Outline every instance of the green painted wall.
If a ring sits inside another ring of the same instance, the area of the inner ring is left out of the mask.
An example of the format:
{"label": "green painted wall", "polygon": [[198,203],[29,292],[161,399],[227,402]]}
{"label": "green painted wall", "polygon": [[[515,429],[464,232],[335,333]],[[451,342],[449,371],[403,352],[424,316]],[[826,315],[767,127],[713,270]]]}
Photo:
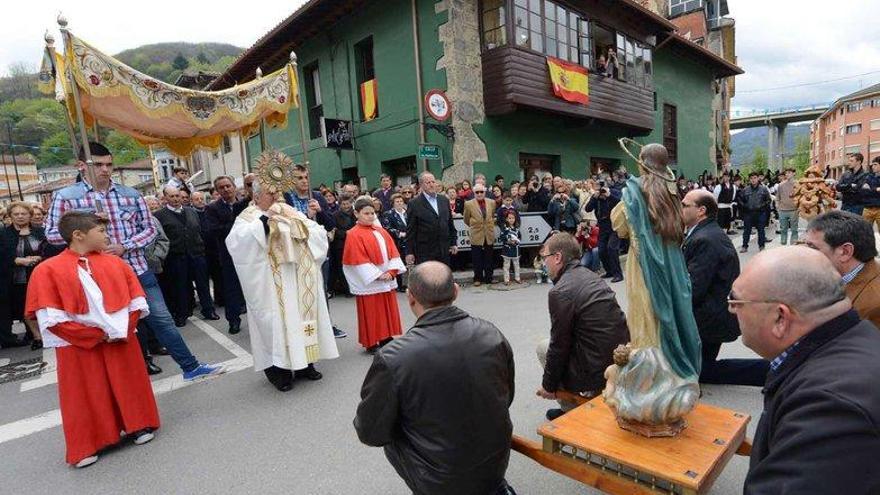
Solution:
{"label": "green painted wall", "polygon": [[[296,49],[300,68],[300,86],[304,88],[302,68],[317,62],[319,67],[324,117],[354,120],[355,151],[337,151],[324,148],[322,139],[309,140],[308,146],[313,185],[341,180],[345,169],[351,176],[365,176],[371,189],[377,185],[383,162],[416,155],[419,141],[417,104],[421,99],[417,92],[413,51],[411,6],[409,0],[384,0],[370,3],[354,16],[343,19],[330,29]],[[446,21],[446,13],[435,14],[433,0],[418,0],[423,90],[446,87],[445,71],[435,71],[436,62],[442,55],[442,46],[438,41],[438,26]],[[369,36],[373,37],[374,66],[377,83],[379,117],[369,122],[360,122],[359,91],[357,83],[354,45]],[[302,159],[298,110],[291,110],[286,129],[266,129],[267,145],[284,151],[299,163]],[[447,161],[451,156],[451,147],[445,138],[431,130],[425,140],[441,145]],[[259,137],[252,137],[247,144],[251,160],[261,152]],[[429,162],[437,172],[440,168],[439,162]]]}
{"label": "green painted wall", "polygon": [[654,79],[657,96],[657,112],[655,112],[655,131],[639,141],[663,143],[662,135],[663,103],[677,106],[678,140],[678,161],[677,172],[682,173],[689,178],[695,178],[705,170],[714,172],[714,141],[710,133],[714,127],[714,116],[712,105],[714,94],[712,82],[714,77],[708,69],[676,54],[671,49],[662,49],[654,54]]}
{"label": "green painted wall", "polygon": [[[301,68],[318,61],[325,116],[354,120],[356,151],[337,151],[325,149],[320,139],[310,140],[309,145],[313,184],[329,184],[344,177],[366,177],[370,188],[377,185],[383,162],[415,156],[419,142],[417,118],[422,96],[417,94],[414,67],[410,2],[406,0],[385,0],[370,3],[355,15],[344,19],[316,38],[297,48]],[[520,176],[519,153],[557,155],[556,171],[568,177],[583,178],[589,169],[591,157],[617,160],[631,168],[635,165],[618,147],[616,138],[630,134],[625,128],[606,123],[591,124],[538,111],[520,110],[510,115],[488,118],[474,129],[487,146],[488,161],[475,163],[475,172],[491,177],[500,173],[510,181]],[[713,125],[711,72],[699,65],[677,55],[668,48],[655,53],[654,78],[658,104],[654,132],[638,140],[645,142],[662,142],[662,104],[667,102],[678,107],[679,171],[692,178],[711,166],[710,148],[714,145],[710,133]],[[423,92],[435,88],[446,89],[446,72],[434,70],[443,53],[443,47],[438,38],[438,27],[447,21],[447,12],[435,13],[435,0],[418,0]],[[373,37],[374,60],[378,91],[379,117],[370,122],[359,122],[359,104],[354,45],[369,36]],[[285,152],[298,161],[302,161],[298,110],[292,110],[286,129],[267,129],[267,144]],[[451,142],[435,131],[429,131],[425,141],[441,145],[447,167],[452,157]],[[253,136],[247,143],[250,160],[261,152],[259,138]],[[428,162],[430,169],[440,175],[441,162]]]}

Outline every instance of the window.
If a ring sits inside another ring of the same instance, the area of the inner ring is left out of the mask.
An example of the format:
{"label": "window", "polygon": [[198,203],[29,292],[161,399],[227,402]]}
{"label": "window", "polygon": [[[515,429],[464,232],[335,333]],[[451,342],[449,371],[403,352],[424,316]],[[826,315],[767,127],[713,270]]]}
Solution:
{"label": "window", "polygon": [[222,144],[222,148],[223,152],[224,155],[231,152],[232,150],[230,138],[227,136],[223,136]]}
{"label": "window", "polygon": [[587,67],[592,67],[591,49],[592,45],[592,39],[589,21],[582,19],[578,19],[579,26],[578,31],[578,39],[579,61],[580,65]]}
{"label": "window", "polygon": [[835,159],[835,150],[832,150],[831,153],[831,158],[832,160]]}
{"label": "window", "polygon": [[874,153],[880,153],[880,142],[871,142],[869,146],[869,152],[873,154]]}
{"label": "window", "polygon": [[323,114],[323,110],[320,83],[320,76],[318,64],[314,63],[304,69],[305,90],[306,104],[308,115],[309,134],[311,139],[321,137],[320,121]]}
{"label": "window", "polygon": [[508,0],[483,0],[482,5],[483,50],[489,50],[506,44],[506,30],[505,26],[506,12],[505,4]]}
{"label": "window", "polygon": [[678,16],[685,13],[700,9],[703,7],[703,0],[669,0],[670,17]]}
{"label": "window", "polygon": [[[852,146],[848,146],[845,148],[845,156],[846,155],[850,155],[854,153],[858,153],[862,151],[860,145],[854,145]],[[843,157],[844,153],[841,153],[841,157],[842,155]]]}
{"label": "window", "polygon": [[846,134],[856,134],[860,133],[862,129],[862,125],[860,124],[854,124],[846,126]]}
{"label": "window", "polygon": [[652,56],[650,48],[637,42],[619,31],[616,35],[616,41],[619,70],[619,79],[630,82],[637,86],[650,88],[653,84],[652,71]]}
{"label": "window", "polygon": [[880,107],[880,98],[874,98],[876,99],[872,99],[870,103],[871,107],[875,108]]}
{"label": "window", "polygon": [[870,120],[870,130],[880,130],[880,119]]}
{"label": "window", "polygon": [[846,112],[848,113],[857,112],[861,110],[862,108],[862,103],[860,102],[856,102],[854,103],[850,103],[846,105]]}
{"label": "window", "polygon": [[574,12],[553,2],[546,0],[515,0],[516,44],[557,58],[581,64],[582,55],[586,53],[589,60],[589,44],[583,45],[581,41],[589,39],[589,33],[587,24]]}
{"label": "window", "polygon": [[[355,54],[356,72],[359,98],[362,98],[360,86],[365,82],[375,79],[374,53],[373,46],[373,38],[371,36],[359,42],[354,47]],[[363,100],[361,102],[360,108],[361,116],[361,120],[365,120]],[[377,100],[375,114],[373,118],[379,117],[378,101]]]}
{"label": "window", "polygon": [[677,164],[677,109],[675,106],[668,104],[663,104],[663,144],[667,149],[670,161],[673,164]]}

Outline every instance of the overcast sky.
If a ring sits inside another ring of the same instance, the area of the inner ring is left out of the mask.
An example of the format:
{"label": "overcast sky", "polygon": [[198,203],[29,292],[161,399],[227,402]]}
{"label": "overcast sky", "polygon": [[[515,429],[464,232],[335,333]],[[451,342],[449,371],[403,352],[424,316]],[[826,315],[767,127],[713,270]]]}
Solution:
{"label": "overcast sky", "polygon": [[[737,94],[733,102],[734,109],[769,109],[828,102],[863,87],[880,82],[880,38],[874,24],[880,17],[880,0],[728,0],[731,16],[735,18],[738,63],[747,72],[737,78]],[[4,3],[4,25],[0,30],[0,74],[13,62],[22,61],[37,65],[41,56],[43,32],[48,28],[60,39],[55,21],[59,8],[67,15],[72,32],[110,54],[149,43],[176,41],[200,42],[205,41],[225,42],[246,48],[295,10],[304,0],[261,0],[249,4],[259,8],[241,8],[226,2],[213,3],[160,0],[139,4],[124,1],[42,0],[13,0]],[[826,81],[847,78],[839,81],[772,90],[781,87]]]}

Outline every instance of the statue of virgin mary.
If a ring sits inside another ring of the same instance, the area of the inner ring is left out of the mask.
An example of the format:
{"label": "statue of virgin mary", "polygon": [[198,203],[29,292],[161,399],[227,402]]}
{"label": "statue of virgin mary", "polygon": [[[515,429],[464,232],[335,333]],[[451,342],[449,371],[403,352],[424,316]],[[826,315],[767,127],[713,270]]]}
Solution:
{"label": "statue of virgin mary", "polygon": [[607,385],[604,394],[606,402],[615,413],[621,427],[649,436],[672,436],[681,431],[686,424],[683,418],[697,403],[699,396],[698,380],[701,363],[701,344],[692,311],[690,282],[685,261],[680,247],[684,236],[684,228],[679,200],[674,190],[675,176],[668,167],[668,151],[661,144],[648,144],[642,148],[638,160],[640,177],[628,179],[620,202],[611,213],[613,227],[620,237],[630,239],[630,248],[625,267],[625,276],[628,301],[627,320],[632,340],[627,347],[615,351],[615,363],[606,370]]}

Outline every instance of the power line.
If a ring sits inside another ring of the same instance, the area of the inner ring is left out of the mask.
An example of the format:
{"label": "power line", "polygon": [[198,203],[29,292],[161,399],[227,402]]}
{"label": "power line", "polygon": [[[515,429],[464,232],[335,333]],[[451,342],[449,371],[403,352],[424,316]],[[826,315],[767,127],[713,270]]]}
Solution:
{"label": "power line", "polygon": [[737,94],[748,93],[754,93],[796,88],[815,85],[818,85],[841,81],[855,78],[880,73],[879,69],[874,71],[858,74],[832,79],[790,85],[767,88],[748,90],[737,90]]}

